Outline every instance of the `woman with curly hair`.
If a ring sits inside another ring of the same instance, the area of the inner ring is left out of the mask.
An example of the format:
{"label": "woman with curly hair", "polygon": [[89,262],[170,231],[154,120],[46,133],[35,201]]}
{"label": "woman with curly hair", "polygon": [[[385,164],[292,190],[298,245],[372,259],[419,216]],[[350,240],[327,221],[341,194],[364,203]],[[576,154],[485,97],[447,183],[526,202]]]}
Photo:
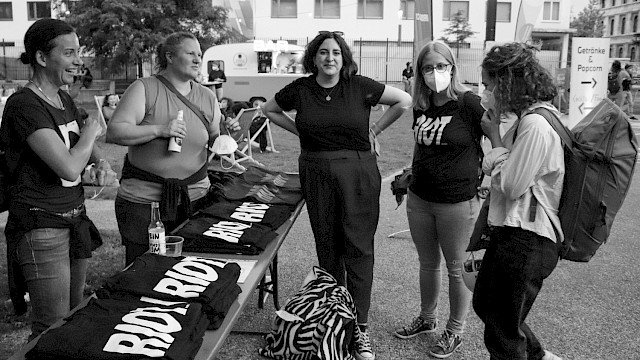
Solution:
{"label": "woman with curly hair", "polygon": [[[492,236],[477,279],[473,297],[474,310],[485,324],[484,341],[492,359],[500,360],[529,359],[561,359],[544,349],[525,321],[544,281],[556,267],[559,257],[556,244],[563,239],[558,213],[565,169],[562,140],[544,117],[535,111],[559,113],[549,102],[556,96],[557,90],[549,73],[539,62],[535,55],[535,49],[519,42],[492,47],[482,62],[482,82],[487,87],[482,99],[488,111],[482,120],[482,126],[492,145],[492,150],[485,154],[482,171],[491,176],[491,192],[488,223],[497,228],[497,236]],[[500,137],[500,116],[512,112],[517,118],[511,128]]]}

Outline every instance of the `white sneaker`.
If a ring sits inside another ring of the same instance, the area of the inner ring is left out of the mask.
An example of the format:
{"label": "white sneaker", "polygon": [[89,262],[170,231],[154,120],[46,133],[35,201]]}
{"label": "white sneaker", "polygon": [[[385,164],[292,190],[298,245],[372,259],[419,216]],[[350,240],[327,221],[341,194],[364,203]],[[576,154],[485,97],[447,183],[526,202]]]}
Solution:
{"label": "white sneaker", "polygon": [[543,360],[563,360],[560,357],[546,350],[543,352],[545,353],[542,359]]}
{"label": "white sneaker", "polygon": [[361,331],[359,326],[356,325],[355,338],[354,355],[357,360],[375,360],[375,354],[372,349],[370,338],[366,331]]}

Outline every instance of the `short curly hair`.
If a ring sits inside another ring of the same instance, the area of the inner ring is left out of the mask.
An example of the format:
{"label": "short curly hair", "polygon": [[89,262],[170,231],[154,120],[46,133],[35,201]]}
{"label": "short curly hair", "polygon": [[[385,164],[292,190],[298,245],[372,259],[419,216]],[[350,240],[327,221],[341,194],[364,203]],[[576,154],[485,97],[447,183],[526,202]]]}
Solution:
{"label": "short curly hair", "polygon": [[485,57],[481,66],[490,78],[495,81],[494,96],[497,101],[495,109],[499,115],[508,112],[513,112],[518,115],[533,104],[539,101],[550,101],[559,93],[550,72],[542,66],[536,56],[536,48],[526,44],[513,42],[492,47]]}

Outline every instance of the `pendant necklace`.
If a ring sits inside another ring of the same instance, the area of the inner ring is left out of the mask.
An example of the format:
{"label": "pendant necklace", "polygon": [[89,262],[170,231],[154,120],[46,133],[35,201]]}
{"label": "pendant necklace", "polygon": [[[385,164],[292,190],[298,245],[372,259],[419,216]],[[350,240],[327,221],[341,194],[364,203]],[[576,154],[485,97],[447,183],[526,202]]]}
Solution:
{"label": "pendant necklace", "polygon": [[337,88],[338,84],[336,84],[328,93],[324,90],[326,89],[322,87],[321,88],[325,94],[326,95],[325,99],[326,101],[330,101],[332,99],[331,96],[330,96],[333,91]]}
{"label": "pendant necklace", "polygon": [[60,94],[57,94],[60,106],[59,104],[59,106],[48,96],[47,95],[34,81],[30,80],[29,80],[40,92],[40,93],[44,95],[49,102],[55,107],[61,110],[65,110],[64,104],[63,103],[59,95]]}

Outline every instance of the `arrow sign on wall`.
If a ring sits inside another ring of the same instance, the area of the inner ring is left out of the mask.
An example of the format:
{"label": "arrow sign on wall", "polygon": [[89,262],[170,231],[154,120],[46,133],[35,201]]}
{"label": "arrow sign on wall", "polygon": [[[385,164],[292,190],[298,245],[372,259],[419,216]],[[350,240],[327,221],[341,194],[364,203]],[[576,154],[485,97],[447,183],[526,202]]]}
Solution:
{"label": "arrow sign on wall", "polygon": [[592,81],[582,81],[581,84],[589,84],[593,83],[592,89],[593,88],[595,87],[597,83],[595,79],[593,78],[592,77]]}

